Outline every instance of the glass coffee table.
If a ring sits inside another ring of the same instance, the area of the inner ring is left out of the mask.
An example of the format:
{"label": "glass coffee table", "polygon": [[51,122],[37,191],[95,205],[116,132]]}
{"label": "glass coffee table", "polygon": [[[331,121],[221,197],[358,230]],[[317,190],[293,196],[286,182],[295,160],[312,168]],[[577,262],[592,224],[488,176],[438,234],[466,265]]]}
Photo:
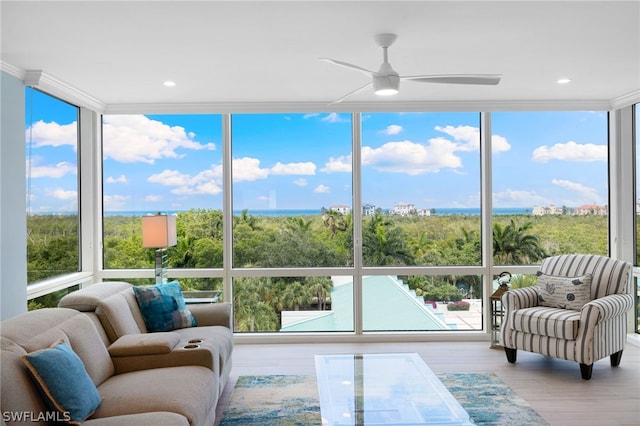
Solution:
{"label": "glass coffee table", "polygon": [[315,361],[322,420],[322,425],[474,425],[467,413],[439,380],[417,353],[396,353],[394,354],[362,354],[316,355]]}

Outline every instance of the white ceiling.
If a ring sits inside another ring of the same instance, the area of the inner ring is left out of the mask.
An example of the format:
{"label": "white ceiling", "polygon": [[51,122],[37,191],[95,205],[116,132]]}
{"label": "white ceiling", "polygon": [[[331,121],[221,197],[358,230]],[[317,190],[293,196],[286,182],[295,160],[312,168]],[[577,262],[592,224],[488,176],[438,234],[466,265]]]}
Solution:
{"label": "white ceiling", "polygon": [[[488,103],[605,101],[609,103],[640,94],[640,1],[406,1],[206,1],[67,1],[1,1],[1,57],[4,69],[43,70],[47,75],[115,109],[142,104],[192,104],[253,103],[317,104],[343,108],[371,102],[425,103]],[[319,57],[329,57],[376,70],[381,62],[381,49],[373,42],[373,35],[384,32],[398,33],[398,39],[389,51],[391,64],[401,75],[495,73],[504,74],[499,86],[477,86],[402,82],[399,95],[383,99],[367,91],[338,106],[328,104],[369,81],[364,74],[319,61]],[[170,78],[178,85],[166,89],[162,83]],[[555,81],[564,76],[573,81],[561,86]]]}

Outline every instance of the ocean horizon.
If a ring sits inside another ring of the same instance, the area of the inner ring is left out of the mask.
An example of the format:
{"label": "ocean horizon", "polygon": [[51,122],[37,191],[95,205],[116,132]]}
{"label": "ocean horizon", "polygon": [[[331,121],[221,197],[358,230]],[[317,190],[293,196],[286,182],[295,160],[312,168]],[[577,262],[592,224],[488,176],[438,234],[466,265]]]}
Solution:
{"label": "ocean horizon", "polygon": [[[322,214],[320,209],[246,209],[249,215],[258,216],[274,217],[287,216],[314,216]],[[435,216],[454,215],[480,215],[481,208],[435,208]],[[493,215],[524,215],[531,214],[533,208],[514,207],[516,208],[493,208]],[[107,217],[120,216],[143,216],[156,214],[157,210],[151,211],[105,211],[103,215]],[[175,214],[189,211],[187,210],[169,210],[161,212],[165,214]],[[234,216],[239,215],[245,210],[234,210]],[[382,209],[383,213],[388,213],[390,209]]]}

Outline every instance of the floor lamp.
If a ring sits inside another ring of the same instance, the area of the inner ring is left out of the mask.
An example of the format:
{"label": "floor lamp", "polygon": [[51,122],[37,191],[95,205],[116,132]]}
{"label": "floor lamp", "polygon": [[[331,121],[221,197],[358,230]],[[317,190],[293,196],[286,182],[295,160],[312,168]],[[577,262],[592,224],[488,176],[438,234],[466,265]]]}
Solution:
{"label": "floor lamp", "polygon": [[167,267],[167,247],[175,246],[177,242],[176,227],[176,215],[166,215],[158,214],[151,216],[146,216],[142,217],[143,248],[155,248],[155,280],[156,284],[167,283],[166,265]]}

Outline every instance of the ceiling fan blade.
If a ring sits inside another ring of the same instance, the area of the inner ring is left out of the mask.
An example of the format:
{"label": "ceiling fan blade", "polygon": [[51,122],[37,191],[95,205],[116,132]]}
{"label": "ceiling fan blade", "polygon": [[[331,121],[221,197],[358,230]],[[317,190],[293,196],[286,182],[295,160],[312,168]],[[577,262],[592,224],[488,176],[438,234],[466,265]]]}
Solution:
{"label": "ceiling fan blade", "polygon": [[428,83],[462,84],[483,85],[496,85],[500,82],[502,75],[500,74],[452,74],[448,75],[434,75],[412,76],[401,76],[401,80],[408,80],[417,82]]}
{"label": "ceiling fan blade", "polygon": [[362,72],[369,76],[373,76],[374,72],[353,64],[328,58],[319,58],[320,60],[332,63],[336,65],[351,69],[357,70]]}
{"label": "ceiling fan blade", "polygon": [[350,97],[362,92],[368,89],[372,86],[373,82],[370,82],[362,86],[343,96],[337,100],[333,102],[332,103],[332,104],[336,104],[341,102],[345,100]]}

